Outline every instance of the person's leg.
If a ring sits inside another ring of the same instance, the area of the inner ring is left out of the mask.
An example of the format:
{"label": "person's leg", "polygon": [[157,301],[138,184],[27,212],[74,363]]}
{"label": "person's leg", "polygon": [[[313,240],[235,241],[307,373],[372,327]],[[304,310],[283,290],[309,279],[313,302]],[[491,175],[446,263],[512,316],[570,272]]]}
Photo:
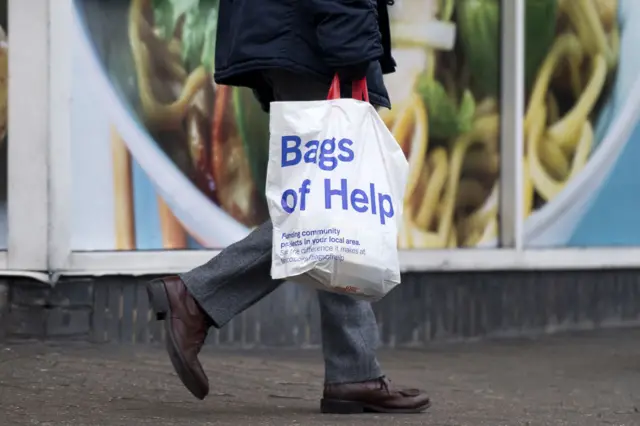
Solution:
{"label": "person's leg", "polygon": [[349,296],[322,291],[318,291],[318,298],[320,306],[322,337],[322,345],[325,367],[325,384],[355,383],[379,379],[383,374],[376,357],[376,352],[379,342],[379,335],[376,320],[370,303],[357,300]]}
{"label": "person's leg", "polygon": [[276,289],[283,282],[279,280],[272,280],[270,275],[272,240],[272,225],[270,220],[256,229],[248,236],[242,240],[226,248],[208,262],[180,276],[191,294],[211,319],[217,328],[221,328],[236,315],[243,311]]}
{"label": "person's leg", "polygon": [[[204,398],[209,390],[208,380],[197,358],[210,324],[221,328],[232,318],[277,288],[282,282],[270,278],[272,238],[272,223],[267,222],[254,231],[246,238],[228,247],[207,263],[176,278],[169,278],[150,282],[148,288],[152,306],[159,319],[166,319],[167,345],[171,360],[181,380],[199,398]],[[396,411],[401,412],[423,411],[429,404],[429,397],[417,391],[398,391],[391,389],[383,377],[375,355],[378,339],[377,323],[370,304],[347,296],[319,291],[319,300],[322,322],[322,337],[326,371],[326,379],[322,410],[326,412]],[[329,87],[310,78],[283,72],[279,74],[270,72],[269,77],[278,100],[296,101],[324,99]]]}
{"label": "person's leg", "polygon": [[[271,222],[267,222],[241,241],[228,247],[205,264],[180,276],[192,295],[217,327],[222,327],[232,318],[277,288],[281,282],[270,279],[272,232]],[[376,359],[375,352],[378,345],[378,328],[370,303],[356,300],[349,296],[319,291],[318,296],[321,315],[322,339],[326,380],[328,384],[373,380],[382,376],[382,372]],[[324,99],[328,93],[328,86],[308,78],[287,72],[273,71],[267,73],[267,80],[273,88],[275,98],[279,101],[298,101]]]}
{"label": "person's leg", "polygon": [[[325,387],[321,404],[322,412],[347,414],[367,411],[380,412],[422,412],[430,406],[430,399],[425,393],[414,389],[394,389],[384,376],[376,357],[376,352],[379,342],[379,332],[375,317],[370,303],[355,299],[347,295],[318,291],[318,297],[321,315],[322,343],[325,366]],[[324,100],[328,92],[328,84],[319,83],[308,77],[281,70],[267,72],[267,76],[277,100],[286,101]]]}
{"label": "person's leg", "polygon": [[[325,382],[329,384],[363,382],[380,378],[383,374],[375,355],[379,340],[379,333],[374,313],[369,302],[357,300],[347,295],[318,291],[318,298],[321,316],[322,344],[325,366]],[[267,79],[272,87],[276,101],[308,101],[325,99],[328,93],[329,86],[308,77],[282,70],[274,70],[266,73]]]}
{"label": "person's leg", "polygon": [[270,273],[271,259],[272,223],[268,221],[256,229],[247,237],[223,250],[205,264],[177,277],[169,277],[153,281],[147,284],[150,302],[157,319],[163,320],[166,333],[166,346],[170,359],[179,378],[195,397],[202,399],[209,393],[209,380],[199,360],[198,356],[211,326],[221,328],[236,315],[249,307],[277,288],[282,282],[271,278]]}
{"label": "person's leg", "polygon": [[148,282],[147,287],[151,306],[158,320],[163,320],[166,333],[166,344],[170,359],[181,381],[197,398],[202,399],[209,393],[209,381],[199,360],[198,356],[211,326],[221,327],[237,314],[250,306],[278,287],[280,282],[271,279],[270,274],[272,222],[266,222],[244,239],[230,246],[205,264],[178,277],[168,277]]}

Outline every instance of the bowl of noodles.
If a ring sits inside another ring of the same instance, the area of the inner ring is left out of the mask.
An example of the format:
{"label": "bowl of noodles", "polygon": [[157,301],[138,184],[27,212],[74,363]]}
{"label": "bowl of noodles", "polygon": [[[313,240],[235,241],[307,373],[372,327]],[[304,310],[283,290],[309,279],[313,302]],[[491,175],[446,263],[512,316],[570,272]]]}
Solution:
{"label": "bowl of noodles", "polygon": [[[500,151],[500,109],[511,107],[500,103],[500,0],[452,0],[426,1],[398,0],[392,8],[392,38],[399,71],[387,79],[395,110],[381,112],[381,116],[404,149],[411,167],[399,246],[404,248],[496,247],[499,221]],[[633,52],[634,30],[640,22],[639,2],[612,0],[525,0],[525,77],[524,158],[519,166],[523,175],[522,200],[525,245],[530,246],[551,246],[566,244],[617,159],[638,119],[640,104],[639,68]]]}
{"label": "bowl of noodles", "polygon": [[264,193],[268,146],[268,117],[254,100],[250,90],[215,85],[212,75],[218,0],[116,0],[107,2],[96,0],[74,0],[74,19],[80,55],[91,67],[95,90],[129,151],[148,176],[172,212],[195,239],[206,247],[223,247],[236,241],[268,218]]}
{"label": "bowl of noodles", "polygon": [[[261,111],[248,90],[215,85],[212,75],[218,0],[74,0],[81,56],[93,66],[96,89],[128,148],[187,231],[205,246],[218,247],[232,244],[268,217],[264,193],[268,148],[268,116]],[[394,58],[399,62],[397,72],[385,78],[395,108],[379,112],[408,157],[410,170],[399,244],[402,249],[423,248],[488,247],[496,245],[499,220],[500,152],[500,110],[510,105],[500,105],[500,0],[398,0],[390,7]],[[526,46],[524,157],[519,167],[523,170],[523,215],[526,245],[564,244],[623,147],[635,123],[640,97],[634,87],[640,68],[626,62],[632,61],[630,26],[617,17],[620,9],[639,2],[619,0],[525,0]],[[640,13],[634,13],[636,23],[640,24]]]}
{"label": "bowl of noodles", "polygon": [[[566,244],[606,181],[640,119],[640,62],[636,56],[637,42],[640,38],[640,2],[632,0],[611,0],[567,1],[559,1],[557,34],[537,75],[537,79],[529,94],[524,126],[525,153],[524,164],[524,187],[525,241],[529,247],[542,247]],[[574,101],[564,108],[565,96]]]}

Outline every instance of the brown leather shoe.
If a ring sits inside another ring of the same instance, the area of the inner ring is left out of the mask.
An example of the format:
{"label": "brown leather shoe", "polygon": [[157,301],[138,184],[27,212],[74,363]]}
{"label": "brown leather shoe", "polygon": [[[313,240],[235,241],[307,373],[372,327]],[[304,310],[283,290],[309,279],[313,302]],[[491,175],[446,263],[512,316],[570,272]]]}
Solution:
{"label": "brown leather shoe", "polygon": [[161,278],[147,283],[147,290],[150,302],[157,319],[165,321],[166,339],[166,347],[175,370],[183,383],[194,396],[199,399],[204,399],[209,392],[209,384],[208,379],[197,357],[205,341],[208,331],[212,324],[210,320],[190,294],[182,280],[178,277]]}
{"label": "brown leather shoe", "polygon": [[380,413],[420,413],[429,408],[431,404],[430,399],[425,393],[415,389],[402,390],[393,388],[390,382],[384,376],[376,380],[360,383],[354,383],[330,385],[325,386],[323,398],[321,402],[321,412],[331,414],[353,414],[369,412]]}

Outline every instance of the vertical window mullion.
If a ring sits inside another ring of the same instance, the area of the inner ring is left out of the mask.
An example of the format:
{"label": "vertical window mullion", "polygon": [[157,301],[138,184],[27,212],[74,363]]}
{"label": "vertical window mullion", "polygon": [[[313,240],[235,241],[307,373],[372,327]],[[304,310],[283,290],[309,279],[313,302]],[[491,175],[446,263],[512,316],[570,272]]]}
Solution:
{"label": "vertical window mullion", "polygon": [[501,37],[501,105],[500,182],[500,247],[522,250],[523,242],[522,194],[523,174],[522,166],[523,158],[524,77],[524,0],[502,0]]}

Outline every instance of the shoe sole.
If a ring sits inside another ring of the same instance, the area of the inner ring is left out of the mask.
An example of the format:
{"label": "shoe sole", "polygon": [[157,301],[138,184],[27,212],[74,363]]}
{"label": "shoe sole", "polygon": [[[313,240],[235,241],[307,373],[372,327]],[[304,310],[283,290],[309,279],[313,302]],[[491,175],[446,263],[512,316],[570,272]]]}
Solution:
{"label": "shoe sole", "polygon": [[407,409],[390,409],[370,404],[365,404],[360,402],[329,399],[321,399],[321,412],[325,414],[353,414],[374,413],[397,414],[417,414],[426,411],[432,404],[429,402],[419,407]]}
{"label": "shoe sole", "polygon": [[202,400],[208,395],[208,389],[204,388],[188,367],[178,347],[169,318],[171,314],[171,309],[168,296],[164,282],[161,280],[154,280],[146,284],[146,286],[149,300],[157,321],[164,321],[164,326],[166,333],[166,348],[173,367],[184,385],[196,398]]}

